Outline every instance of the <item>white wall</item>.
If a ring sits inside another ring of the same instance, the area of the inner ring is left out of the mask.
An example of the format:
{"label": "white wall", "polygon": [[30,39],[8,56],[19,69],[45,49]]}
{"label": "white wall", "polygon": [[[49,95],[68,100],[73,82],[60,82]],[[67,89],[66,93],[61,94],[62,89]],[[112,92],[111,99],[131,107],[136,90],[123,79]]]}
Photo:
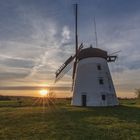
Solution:
{"label": "white wall", "polygon": [[[101,106],[118,105],[118,101],[117,100],[115,91],[112,79],[110,73],[109,68],[107,62],[104,58],[94,57],[89,57],[91,58],[86,58],[79,61],[77,65],[74,88],[73,93],[72,105],[81,106],[81,95],[83,94],[87,96],[87,106]],[[99,84],[99,79],[102,78],[104,83],[103,85]],[[106,101],[102,100],[102,95],[103,93],[106,97]],[[101,66],[101,70],[99,70],[97,69],[97,65],[99,65]]]}

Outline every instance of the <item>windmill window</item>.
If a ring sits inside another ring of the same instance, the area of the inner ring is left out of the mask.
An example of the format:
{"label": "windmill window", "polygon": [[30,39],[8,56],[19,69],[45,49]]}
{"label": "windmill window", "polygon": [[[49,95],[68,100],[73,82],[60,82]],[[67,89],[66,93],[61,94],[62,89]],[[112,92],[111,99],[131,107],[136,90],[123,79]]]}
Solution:
{"label": "windmill window", "polygon": [[106,101],[104,100],[106,100],[106,96],[104,95],[102,95],[102,100]]}
{"label": "windmill window", "polygon": [[111,90],[111,85],[109,85],[109,90]]}
{"label": "windmill window", "polygon": [[99,70],[101,70],[101,65],[99,63],[97,66],[98,71]]}
{"label": "windmill window", "polygon": [[99,80],[99,84],[102,85],[104,84],[103,78],[100,78]]}

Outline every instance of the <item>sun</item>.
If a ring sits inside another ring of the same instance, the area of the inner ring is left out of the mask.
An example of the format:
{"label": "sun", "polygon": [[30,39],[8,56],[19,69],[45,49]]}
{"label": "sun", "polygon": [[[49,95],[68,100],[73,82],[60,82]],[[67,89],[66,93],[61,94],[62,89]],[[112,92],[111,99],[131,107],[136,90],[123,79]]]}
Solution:
{"label": "sun", "polygon": [[40,95],[43,97],[47,95],[49,93],[48,90],[44,89],[43,89],[39,91]]}

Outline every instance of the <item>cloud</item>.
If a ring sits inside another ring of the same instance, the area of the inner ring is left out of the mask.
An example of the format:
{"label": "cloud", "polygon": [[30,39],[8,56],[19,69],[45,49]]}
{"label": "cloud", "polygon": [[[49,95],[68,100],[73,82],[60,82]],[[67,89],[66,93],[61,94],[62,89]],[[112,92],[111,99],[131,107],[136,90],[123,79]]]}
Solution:
{"label": "cloud", "polygon": [[6,86],[4,87],[0,87],[0,90],[39,90],[43,88],[47,88],[47,89],[59,91],[58,90],[60,91],[69,90],[72,88],[68,87],[55,87],[51,86],[53,87],[47,86],[16,86],[8,87],[10,86]]}
{"label": "cloud", "polygon": [[[70,44],[71,37],[70,36],[70,30],[68,26],[66,25],[62,26],[62,27],[56,24],[56,21],[49,17],[45,18],[41,15],[38,15],[36,9],[31,9],[26,4],[26,7],[21,5],[18,5],[14,11],[18,11],[18,18],[20,22],[17,22],[16,25],[18,27],[24,27],[24,31],[18,28],[17,32],[18,34],[12,34],[14,35],[12,36],[7,36],[8,41],[4,39],[0,41],[0,59],[1,57],[0,63],[1,69],[3,66],[3,70],[7,67],[7,69],[11,70],[15,69],[18,75],[8,72],[5,71],[8,75],[12,75],[10,79],[13,77],[14,78],[18,77],[19,79],[18,73],[20,75],[17,71],[20,67],[20,71],[25,71],[26,68],[27,70],[26,77],[22,76],[20,76],[26,80],[26,79],[30,80],[31,78],[35,80],[44,79],[50,79],[50,75],[52,75],[53,73],[52,79],[54,79],[54,74],[57,69],[69,55],[70,54],[72,49],[66,48],[63,46],[65,45],[69,46]],[[12,31],[13,25],[12,26],[8,26],[8,28]],[[2,77],[7,79],[7,78],[6,74]],[[1,72],[5,73],[2,69]],[[20,36],[17,36],[20,33],[21,33]],[[63,55],[64,58],[60,57]],[[23,22],[24,24],[26,26],[23,26]],[[29,34],[25,34],[23,33],[28,33]],[[15,33],[15,29],[13,32]],[[44,73],[44,77],[43,79],[43,75]]]}
{"label": "cloud", "polygon": [[62,30],[62,43],[67,43],[70,39],[70,31],[68,27],[66,26],[64,26]]}
{"label": "cloud", "polygon": [[[10,67],[14,67],[19,68],[17,67],[29,68],[30,70],[26,78],[28,79],[38,77],[43,70],[43,74],[47,76],[48,74],[48,78],[53,72],[54,77],[54,73],[62,63],[62,59],[64,61],[69,55],[70,54],[72,49],[67,48],[67,50],[64,46],[64,44],[70,45],[70,40],[71,40],[69,27],[67,26],[62,27],[62,28],[55,24],[55,20],[54,22],[51,18],[45,19],[43,17],[36,15],[34,15],[34,13],[27,14],[26,11],[26,7],[25,10],[22,6],[22,9],[19,9],[20,13],[20,16],[23,17],[26,22],[29,26],[31,31],[28,36],[28,40],[10,41],[3,41],[1,45],[1,50],[7,54],[3,57],[1,53],[1,57],[6,58],[0,63],[6,65]],[[58,28],[60,31],[60,33],[58,33]],[[60,57],[63,55],[64,58]],[[2,47],[2,46],[6,46],[7,47]],[[25,30],[27,30],[26,27]],[[30,37],[30,42],[29,40]],[[46,69],[46,74],[45,72]],[[52,79],[54,78],[53,76]]]}
{"label": "cloud", "polygon": [[[38,84],[44,81],[52,84],[55,76],[54,73],[65,60],[74,53],[74,27],[73,29],[74,16],[70,10],[67,10],[73,7],[70,7],[71,2],[66,2],[61,1],[61,5],[59,2],[47,1],[32,1],[32,0],[28,3],[25,1],[16,1],[9,2],[1,2],[1,15],[3,20],[1,21],[0,26],[1,33],[0,38],[0,69],[1,83],[7,80],[7,84],[11,80],[11,84],[16,81],[22,84]],[[114,77],[115,81],[117,81],[115,75],[119,74],[122,78],[127,76],[127,80],[134,83],[132,88],[140,82],[136,79],[139,77],[140,61],[140,51],[139,47],[140,45],[139,41],[140,27],[139,22],[140,24],[140,11],[138,7],[138,2],[132,2],[128,0],[123,2],[119,0],[115,1],[110,0],[108,4],[104,1],[80,1],[78,23],[79,41],[79,45],[82,41],[88,48],[90,44],[95,43],[94,31],[91,13],[96,15],[97,30],[98,38],[98,46],[102,49],[104,49],[111,53],[115,51],[121,50],[122,52],[118,54],[118,62],[110,64],[110,68]],[[67,76],[59,83],[63,85],[70,84],[70,75],[66,75]],[[123,80],[119,81],[120,83],[118,87],[124,84]],[[133,79],[130,75],[135,75]],[[126,85],[130,83],[126,83]]]}
{"label": "cloud", "polygon": [[17,72],[19,73],[13,72],[0,72],[0,78],[1,82],[3,80],[8,80],[6,81],[11,80],[19,79],[24,78],[29,74],[26,72]]}
{"label": "cloud", "polygon": [[[70,30],[69,32],[68,27],[66,28],[65,26],[62,30],[62,38],[58,38],[58,36],[56,36],[57,32],[57,28],[55,24],[51,23],[49,22],[51,21],[46,21],[42,19],[41,18],[40,23],[37,27],[36,24],[35,19],[33,23],[32,23],[34,28],[34,32],[32,36],[32,38],[39,41],[38,44],[40,43],[40,46],[44,46],[44,52],[38,56],[35,60],[35,64],[30,73],[29,77],[34,75],[38,71],[44,67],[46,67],[46,71],[50,71],[54,72],[58,67],[58,64],[60,64],[60,62],[59,58],[56,57],[60,56],[63,52],[64,48],[63,47],[63,43],[67,43],[70,39],[70,34],[69,36]],[[39,27],[42,27],[43,25],[43,30]],[[45,22],[45,26],[44,24]],[[34,35],[35,33],[35,37]]]}
{"label": "cloud", "polygon": [[0,64],[8,67],[24,68],[32,68],[34,64],[33,61],[33,60],[24,59],[20,58],[13,58],[10,57],[0,60]]}

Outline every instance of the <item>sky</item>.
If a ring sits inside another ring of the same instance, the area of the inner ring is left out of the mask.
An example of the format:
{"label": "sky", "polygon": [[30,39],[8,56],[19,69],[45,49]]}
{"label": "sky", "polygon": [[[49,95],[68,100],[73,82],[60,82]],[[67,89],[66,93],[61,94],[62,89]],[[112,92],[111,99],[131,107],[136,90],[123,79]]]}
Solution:
{"label": "sky", "polygon": [[5,95],[14,95],[37,96],[38,92],[43,86],[52,87],[57,90],[59,96],[71,96],[71,71],[60,81],[54,85],[55,72],[64,61],[70,56],[74,54],[74,9],[73,4],[77,3],[79,4],[78,17],[78,27],[79,43],[83,42],[84,46],[89,47],[91,43],[94,48],[95,46],[95,30],[93,22],[94,16],[96,17],[96,21],[98,41],[98,47],[108,51],[108,54],[121,50],[121,52],[117,54],[118,58],[116,62],[109,65],[118,97],[133,97],[135,96],[134,92],[136,88],[140,88],[140,44],[139,40],[140,34],[140,0],[0,0],[0,67],[0,94]]}

